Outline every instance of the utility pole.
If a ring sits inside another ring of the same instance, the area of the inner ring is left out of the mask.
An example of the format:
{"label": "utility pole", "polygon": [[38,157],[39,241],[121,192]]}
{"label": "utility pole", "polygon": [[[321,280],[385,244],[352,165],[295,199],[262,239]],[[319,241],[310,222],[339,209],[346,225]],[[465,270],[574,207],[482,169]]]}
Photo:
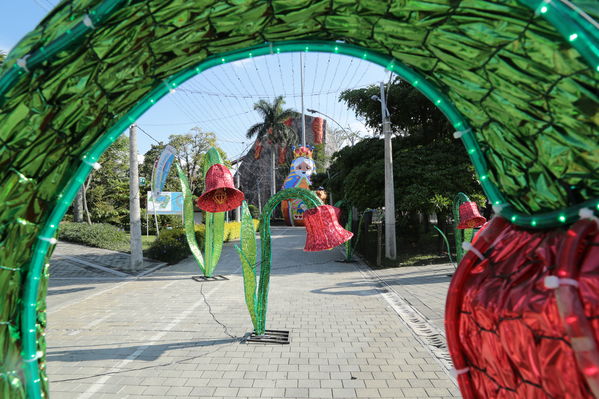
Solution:
{"label": "utility pole", "polygon": [[[236,187],[239,191],[240,189],[240,169],[238,166],[236,176]],[[240,222],[241,220],[241,206],[238,206],[236,210],[236,222]]]}
{"label": "utility pole", "polygon": [[73,204],[74,217],[73,218],[74,222],[81,223],[84,221],[84,217],[83,196],[83,191],[84,189],[83,184],[78,191],[75,200]]}
{"label": "utility pole", "polygon": [[306,147],[306,129],[305,122],[304,99],[304,70],[303,57],[301,51],[300,54],[300,69],[301,91],[301,101],[302,123],[302,146]]}
{"label": "utility pole", "polygon": [[272,147],[271,158],[271,174],[272,172],[271,181],[271,196],[274,196],[276,193],[276,183],[275,154],[275,147],[274,143]]}
{"label": "utility pole", "polygon": [[394,261],[396,258],[396,241],[395,218],[394,193],[393,163],[392,156],[391,128],[388,111],[386,104],[384,83],[380,82],[380,98],[383,124],[384,144],[385,199],[385,257]]}
{"label": "utility pole", "polygon": [[141,238],[141,223],[140,208],[139,185],[138,158],[137,153],[136,124],[130,125],[130,171],[129,175],[130,183],[130,249],[131,253],[130,260],[130,271],[134,272],[143,269],[143,258]]}
{"label": "utility pole", "polygon": [[261,189],[260,182],[261,178],[259,178],[257,182],[258,190],[257,189],[258,199],[258,204],[259,214],[263,213],[262,212],[261,194]]}

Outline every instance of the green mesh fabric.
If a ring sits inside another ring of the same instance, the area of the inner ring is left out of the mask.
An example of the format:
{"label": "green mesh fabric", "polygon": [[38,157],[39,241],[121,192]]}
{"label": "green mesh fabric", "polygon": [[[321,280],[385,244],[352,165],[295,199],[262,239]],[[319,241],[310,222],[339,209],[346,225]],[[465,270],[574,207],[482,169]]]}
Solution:
{"label": "green mesh fabric", "polygon": [[[204,275],[207,277],[212,277],[221,255],[224,240],[225,212],[211,213],[213,212],[205,212],[206,218],[205,240],[205,264]],[[204,157],[203,168],[203,174],[205,178],[210,167],[216,164],[222,164],[223,161],[217,149],[212,146],[206,153]]]}
{"label": "green mesh fabric", "polygon": [[459,208],[461,204],[466,202],[470,202],[469,198],[466,194],[459,192],[455,197],[452,204],[453,220],[454,218],[453,225],[456,249],[456,261],[459,265],[464,254],[464,250],[462,244],[464,241],[471,242],[473,238],[474,234],[474,229],[470,228],[464,229],[457,229],[460,222],[460,215]]}
{"label": "green mesh fabric", "polygon": [[179,163],[180,162],[175,162],[175,164],[184,197],[183,216],[185,233],[187,242],[190,248],[190,250],[199,268],[203,275],[206,275],[206,271],[203,256],[196,238],[195,231],[194,210],[192,193],[190,189],[188,180]]}
{"label": "green mesh fabric", "polygon": [[[36,361],[36,350],[43,352],[43,341],[36,339],[46,322],[39,280],[51,243],[47,240],[66,209],[60,198],[71,199],[85,175],[78,174],[74,184],[66,186],[76,169],[87,174],[98,155],[87,157],[89,149],[105,148],[124,129],[126,113],[141,100],[164,87],[168,78],[213,56],[269,42],[292,40],[338,41],[367,48],[406,64],[436,86],[465,118],[473,130],[490,170],[480,178],[494,183],[513,207],[526,214],[556,210],[596,199],[599,192],[597,126],[599,119],[599,58],[597,30],[559,2],[543,3],[539,0],[418,0],[376,1],[372,0],[170,1],[79,0],[62,2],[12,50],[0,71],[0,324],[0,342],[4,349],[0,365],[0,392],[7,397],[23,397],[23,382],[32,376],[26,388],[30,397],[38,396],[46,381],[42,360]],[[39,299],[39,305],[31,308],[28,301]],[[42,369],[41,382],[37,380],[38,368]],[[101,141],[107,130],[112,136]],[[21,353],[25,364],[17,362]]]}
{"label": "green mesh fabric", "polygon": [[293,199],[299,199],[303,201],[307,209],[311,209],[323,204],[319,198],[311,191],[300,188],[291,188],[280,191],[270,198],[264,206],[260,219],[260,233],[261,245],[260,268],[260,278],[258,283],[256,309],[257,319],[257,326],[254,332],[259,335],[264,334],[266,327],[266,318],[268,299],[270,277],[272,254],[271,242],[270,219],[275,208],[283,201]]}
{"label": "green mesh fabric", "polygon": [[246,201],[242,201],[242,208],[240,242],[241,246],[235,246],[241,260],[244,285],[244,294],[246,303],[254,329],[258,327],[258,318],[256,312],[257,294],[256,289],[257,285],[256,274],[256,242],[255,231],[251,214]]}

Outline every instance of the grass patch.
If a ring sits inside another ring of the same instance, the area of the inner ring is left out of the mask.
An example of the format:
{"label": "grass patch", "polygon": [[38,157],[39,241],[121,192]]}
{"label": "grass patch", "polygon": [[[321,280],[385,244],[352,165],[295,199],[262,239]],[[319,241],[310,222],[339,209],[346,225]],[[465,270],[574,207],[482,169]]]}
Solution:
{"label": "grass patch", "polygon": [[[152,244],[156,239],[156,235],[145,236],[147,235],[143,235],[141,236],[142,242],[142,251],[144,252],[144,256],[146,256],[146,252],[148,251]],[[130,253],[130,234],[126,233],[125,232],[126,238],[126,242],[122,242],[121,244],[116,250],[123,252]]]}
{"label": "grass patch", "polygon": [[[384,231],[382,238],[383,246],[381,250],[381,265],[377,265],[377,261],[378,235],[376,230],[363,231],[358,244],[357,251],[365,262],[373,268],[385,268],[407,266],[417,266],[446,263],[450,263],[445,243],[437,231],[430,227],[427,232],[421,228],[419,234],[403,235],[398,234],[397,249],[397,256],[396,260],[392,261],[385,258],[384,241]],[[452,247],[451,259],[455,262],[453,235],[451,231],[448,235],[449,242]]]}

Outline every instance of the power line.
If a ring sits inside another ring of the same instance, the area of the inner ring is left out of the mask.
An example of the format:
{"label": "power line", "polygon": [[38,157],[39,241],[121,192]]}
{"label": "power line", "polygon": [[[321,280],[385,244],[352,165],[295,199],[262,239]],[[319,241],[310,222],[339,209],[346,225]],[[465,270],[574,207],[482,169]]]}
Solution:
{"label": "power line", "polygon": [[152,136],[148,133],[142,128],[137,124],[136,125],[139,130],[157,143],[161,145],[164,144],[160,141],[159,141]]}

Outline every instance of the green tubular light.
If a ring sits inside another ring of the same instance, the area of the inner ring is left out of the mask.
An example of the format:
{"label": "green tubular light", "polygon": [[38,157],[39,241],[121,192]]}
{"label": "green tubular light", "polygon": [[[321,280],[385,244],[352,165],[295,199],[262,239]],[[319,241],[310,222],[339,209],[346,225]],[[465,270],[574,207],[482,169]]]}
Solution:
{"label": "green tubular light", "polygon": [[519,0],[519,2],[533,10],[537,15],[541,16],[557,29],[560,34],[584,57],[594,70],[599,71],[599,29],[576,8],[570,5],[566,2],[546,0]]}
{"label": "green tubular light", "polygon": [[[83,161],[60,195],[56,204],[39,235],[28,270],[32,277],[26,280],[24,289],[23,314],[21,321],[24,368],[27,394],[29,398],[41,398],[40,379],[37,365],[36,340],[36,301],[39,288],[39,279],[46,255],[56,232],[56,228],[92,167],[88,162]],[[276,53],[305,51],[337,53],[369,60],[391,70],[418,89],[444,113],[456,129],[465,130],[469,127],[464,118],[442,93],[417,73],[392,58],[354,46],[340,43],[309,41],[277,43]],[[171,90],[192,77],[214,66],[251,57],[272,54],[272,44],[265,44],[254,48],[235,51],[206,59],[195,67],[189,68],[173,76],[167,85],[159,85],[141,100],[103,136],[91,147],[87,159],[96,161],[128,125],[134,121]],[[539,14],[553,25],[566,40],[573,38],[570,42],[595,70],[599,71],[599,34],[593,24],[577,11],[560,2],[539,0],[518,0],[532,10],[539,10]],[[573,222],[578,218],[578,210],[583,207],[594,207],[599,211],[599,205],[595,199],[561,210],[532,216],[516,212],[504,199],[496,186],[488,179],[483,179],[480,183],[493,204],[504,204],[501,214],[517,225],[540,228],[552,227]],[[81,21],[48,45],[34,52],[25,60],[21,59],[21,65],[17,61],[0,79],[0,103],[7,90],[15,84],[23,73],[35,68],[42,62],[69,46],[81,40],[93,27]],[[486,163],[475,139],[471,133],[461,136],[479,177],[488,175]],[[116,9],[126,0],[105,0],[88,14],[94,26],[101,24]]]}
{"label": "green tubular light", "polygon": [[70,45],[79,41],[89,32],[102,23],[116,9],[126,2],[126,0],[105,0],[83,17],[81,21],[51,42],[48,46],[42,47],[28,56],[20,66],[17,60],[8,72],[0,77],[0,103],[1,105],[3,95],[19,78],[21,74],[35,68],[44,61],[50,58]]}

